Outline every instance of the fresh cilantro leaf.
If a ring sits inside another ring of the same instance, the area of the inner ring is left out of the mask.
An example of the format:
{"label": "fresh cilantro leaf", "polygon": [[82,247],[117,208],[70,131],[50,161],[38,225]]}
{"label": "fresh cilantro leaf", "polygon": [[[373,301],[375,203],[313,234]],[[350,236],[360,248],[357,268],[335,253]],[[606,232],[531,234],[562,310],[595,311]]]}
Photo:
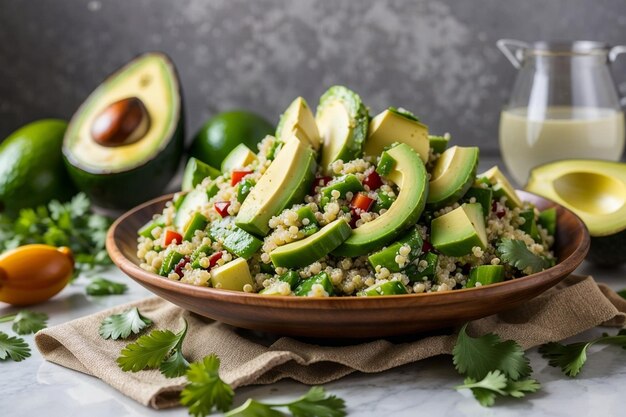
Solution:
{"label": "fresh cilantro leaf", "polygon": [[532,393],[537,391],[541,387],[540,383],[533,379],[525,379],[521,380],[513,381],[508,379],[506,389],[507,395],[511,396],[515,398],[520,398],[524,397],[526,393]]}
{"label": "fresh cilantro leaf", "polygon": [[9,358],[16,362],[22,361],[31,355],[29,345],[21,338],[15,337],[11,337],[7,334],[3,332],[0,332],[0,360],[3,361]]}
{"label": "fresh cilantro leaf", "polygon": [[215,409],[225,412],[229,409],[232,404],[234,393],[233,389],[227,384],[221,380],[219,373],[220,359],[213,354],[206,357],[200,362],[191,363],[186,373],[186,377],[189,382],[182,391],[180,400],[181,404],[187,407],[190,415],[197,417],[203,417],[208,415]]}
{"label": "fresh cilantro leaf", "polygon": [[283,417],[286,415],[279,411],[273,409],[271,405],[267,405],[252,399],[249,399],[240,406],[225,413],[225,417]]}
{"label": "fresh cilantro leaf", "polygon": [[525,243],[521,240],[503,239],[497,246],[497,251],[501,259],[521,271],[529,268],[532,273],[540,272],[547,267],[549,267],[549,263],[546,259],[534,254],[527,248]]}
{"label": "fresh cilantro leaf", "polygon": [[467,323],[460,329],[456,344],[453,349],[453,362],[458,372],[476,380],[482,379],[491,371],[499,370],[513,380],[528,376],[532,371],[522,348],[515,342],[511,340],[503,341],[496,335],[491,333],[475,338],[470,337],[466,332]]}
{"label": "fresh cilantro leaf", "polygon": [[125,339],[132,334],[137,334],[152,324],[152,321],[140,314],[139,310],[135,307],[122,313],[109,316],[104,319],[99,329],[99,334],[105,339],[111,339],[115,340],[120,339]]}
{"label": "fresh cilantro leaf", "polygon": [[173,351],[175,352],[160,364],[159,368],[162,374],[168,378],[174,378],[179,377],[185,375],[187,370],[189,366],[189,363],[183,355],[181,350],[180,349]]}
{"label": "fresh cilantro leaf", "polygon": [[95,278],[86,286],[86,291],[88,295],[96,296],[111,295],[117,295],[122,294],[126,292],[128,288],[126,284],[122,283],[115,282],[104,278]]}
{"label": "fresh cilantro leaf", "polygon": [[[136,342],[129,344],[121,350],[120,355],[117,359],[118,366],[124,371],[128,371],[137,372],[147,368],[152,369],[160,367],[164,361],[171,355],[173,351],[179,352],[187,332],[187,322],[184,320],[184,326],[182,330],[176,334],[168,330],[154,330],[148,334],[138,338]],[[167,373],[172,373],[172,366],[166,366]]]}
{"label": "fresh cilantro leaf", "polygon": [[22,310],[15,314],[7,315],[0,317],[0,322],[7,322],[12,321],[13,323],[12,327],[13,331],[20,335],[24,335],[34,333],[46,327],[47,327],[48,314],[26,310]]}
{"label": "fresh cilantro leaf", "polygon": [[469,377],[464,380],[464,384],[456,387],[457,390],[464,389],[470,389],[475,397],[481,405],[488,407],[494,404],[497,394],[504,396],[506,393],[505,389],[507,385],[507,378],[505,374],[498,370],[494,370],[487,373],[484,378],[478,381],[476,379]]}

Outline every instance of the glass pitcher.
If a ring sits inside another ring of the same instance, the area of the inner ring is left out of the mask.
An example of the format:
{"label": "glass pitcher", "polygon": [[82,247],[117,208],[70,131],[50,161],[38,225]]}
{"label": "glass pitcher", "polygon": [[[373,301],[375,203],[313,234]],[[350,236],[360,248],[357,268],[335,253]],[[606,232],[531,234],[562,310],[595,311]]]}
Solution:
{"label": "glass pitcher", "polygon": [[625,141],[623,105],[612,77],[609,66],[618,56],[626,51],[626,46],[611,47],[602,43],[586,41],[566,42],[538,42],[531,44],[509,39],[502,39],[497,42],[498,47],[515,68],[519,70],[510,101],[501,113],[499,135],[501,154],[510,174],[519,185],[524,185],[532,168],[554,160],[574,158],[617,160],[621,158]]}

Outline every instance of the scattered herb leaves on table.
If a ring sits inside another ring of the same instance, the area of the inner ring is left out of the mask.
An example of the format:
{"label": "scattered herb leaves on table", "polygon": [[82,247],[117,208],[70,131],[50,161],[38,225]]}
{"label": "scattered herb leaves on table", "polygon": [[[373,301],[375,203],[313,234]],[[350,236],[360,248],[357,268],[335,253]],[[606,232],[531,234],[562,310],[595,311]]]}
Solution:
{"label": "scattered herb leaves on table", "polygon": [[112,315],[107,317],[103,320],[99,329],[99,334],[105,339],[111,339],[115,340],[128,338],[132,334],[137,334],[151,325],[152,321],[148,318],[144,317],[139,311],[137,307],[135,307],[121,313]]}
{"label": "scattered herb leaves on table", "polygon": [[128,288],[126,284],[112,281],[104,278],[95,278],[87,285],[86,290],[87,294],[93,296],[116,295],[124,294]]}
{"label": "scattered herb leaves on table", "polygon": [[3,361],[9,358],[17,362],[21,361],[25,359],[31,355],[29,346],[22,338],[16,337],[12,337],[7,334],[3,332],[0,332],[0,360]]}
{"label": "scattered herb leaves on table", "polygon": [[203,417],[208,415],[215,409],[225,412],[231,407],[234,395],[233,389],[220,378],[219,373],[220,360],[216,355],[212,354],[205,357],[202,361],[191,363],[186,373],[188,383],[181,393],[181,403],[188,408],[189,414],[198,417]]}
{"label": "scattered herb leaves on table", "polygon": [[0,317],[0,323],[12,321],[12,330],[19,335],[24,335],[34,333],[42,329],[47,327],[48,314],[40,312],[35,312],[28,310],[23,310],[13,314],[11,314]]}

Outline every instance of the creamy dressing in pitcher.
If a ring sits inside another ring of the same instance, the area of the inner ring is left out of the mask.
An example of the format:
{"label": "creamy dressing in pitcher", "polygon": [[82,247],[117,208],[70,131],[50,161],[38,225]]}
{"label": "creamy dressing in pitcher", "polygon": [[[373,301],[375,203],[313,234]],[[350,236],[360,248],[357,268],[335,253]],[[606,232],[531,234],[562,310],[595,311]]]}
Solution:
{"label": "creamy dressing in pitcher", "polygon": [[570,158],[603,159],[616,161],[620,159],[624,148],[624,113],[613,109],[585,107],[566,107],[554,106],[546,109],[536,116],[529,113],[527,108],[516,108],[503,111],[501,115],[499,133],[501,153],[511,175],[519,185],[524,185],[532,168],[551,161]]}

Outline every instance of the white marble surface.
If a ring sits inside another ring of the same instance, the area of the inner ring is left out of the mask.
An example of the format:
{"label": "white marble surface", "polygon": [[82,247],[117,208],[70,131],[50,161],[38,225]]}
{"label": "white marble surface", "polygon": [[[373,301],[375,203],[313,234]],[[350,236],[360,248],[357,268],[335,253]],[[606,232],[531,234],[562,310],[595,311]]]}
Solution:
{"label": "white marble surface", "polygon": [[[520,401],[507,399],[499,401],[492,409],[483,408],[466,392],[459,393],[452,388],[463,380],[455,371],[448,355],[405,366],[378,374],[355,374],[326,385],[327,390],[345,399],[350,416],[438,416],[442,415],[459,416],[622,416],[626,415],[622,396],[626,394],[626,352],[614,347],[598,346],[591,349],[587,365],[576,379],[567,378],[558,370],[549,366],[533,348],[529,354],[534,371],[534,375],[543,385],[541,392]],[[39,415],[49,417],[84,416],[94,417],[107,416],[183,416],[187,414],[183,408],[155,411],[142,406],[95,378],[44,361],[34,347],[32,335],[24,337],[33,349],[33,356],[19,363],[10,361],[0,362],[0,416],[30,417]],[[50,325],[59,324],[104,309],[148,296],[148,292],[113,268],[103,276],[129,283],[130,290],[126,295],[103,297],[87,297],[83,288],[89,280],[82,278],[48,302],[32,309],[50,314]],[[288,380],[273,385],[237,389],[235,404],[239,404],[249,397],[277,401],[297,397],[308,389],[303,385]],[[607,282],[615,289],[626,287],[626,268],[598,271],[584,264],[578,271],[585,273],[593,273],[599,281]],[[601,333],[604,329],[597,328],[573,339],[584,339]],[[1,323],[0,331],[10,332],[10,323]],[[10,313],[12,309],[3,305],[0,309],[0,315]]]}

